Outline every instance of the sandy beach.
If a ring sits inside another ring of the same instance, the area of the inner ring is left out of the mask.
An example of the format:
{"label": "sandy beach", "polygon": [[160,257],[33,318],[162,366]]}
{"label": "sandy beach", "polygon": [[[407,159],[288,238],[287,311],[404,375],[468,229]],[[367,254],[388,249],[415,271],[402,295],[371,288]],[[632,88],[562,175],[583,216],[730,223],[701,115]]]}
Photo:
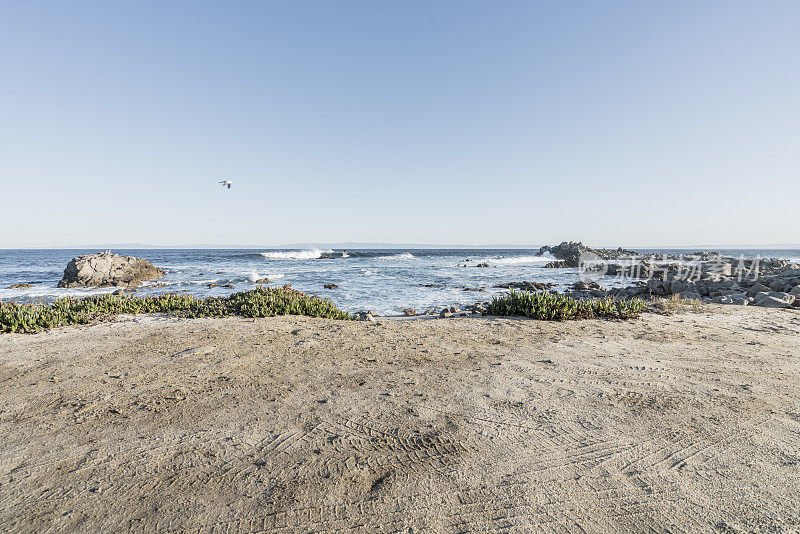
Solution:
{"label": "sandy beach", "polygon": [[308,532],[312,531],[451,532],[509,529],[513,531],[782,531],[800,525],[800,311],[708,306],[701,313],[647,314],[634,321],[589,320],[560,323],[485,317],[401,321],[345,322],[294,317],[183,320],[156,316],[122,317],[115,321],[36,334],[0,336],[0,530],[12,532],[84,531]]}

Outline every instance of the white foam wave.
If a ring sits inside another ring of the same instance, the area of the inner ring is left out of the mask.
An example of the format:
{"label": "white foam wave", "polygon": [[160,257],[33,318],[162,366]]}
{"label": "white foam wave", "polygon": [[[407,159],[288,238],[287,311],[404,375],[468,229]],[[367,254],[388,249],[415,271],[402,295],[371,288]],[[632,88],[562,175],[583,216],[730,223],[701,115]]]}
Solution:
{"label": "white foam wave", "polygon": [[253,270],[247,276],[247,280],[252,283],[254,283],[258,280],[265,278],[272,280],[283,278],[285,275],[280,273],[274,274],[267,274],[263,275],[258,273],[257,271]]}
{"label": "white foam wave", "polygon": [[380,256],[375,259],[386,261],[387,260],[400,260],[405,261],[417,259],[410,253],[402,253],[394,255],[384,256]]}
{"label": "white foam wave", "polygon": [[264,252],[260,254],[267,260],[298,260],[317,259],[321,257],[323,253],[332,253],[332,250],[325,250],[315,249],[299,251],[279,252]]}
{"label": "white foam wave", "polygon": [[263,278],[265,278],[260,275],[259,275],[257,271],[253,270],[251,270],[249,274],[247,276],[247,280],[251,282],[251,283],[255,283],[258,280]]}
{"label": "white foam wave", "polygon": [[504,258],[489,259],[488,262],[492,264],[499,265],[535,264],[543,264],[558,260],[548,252],[540,256],[520,256]]}
{"label": "white foam wave", "polygon": [[78,297],[78,298],[109,293],[119,289],[115,287],[99,288],[59,288],[39,285],[41,286],[22,289],[0,289],[0,300],[7,299],[32,299],[36,300],[43,299],[55,299],[65,297]]}

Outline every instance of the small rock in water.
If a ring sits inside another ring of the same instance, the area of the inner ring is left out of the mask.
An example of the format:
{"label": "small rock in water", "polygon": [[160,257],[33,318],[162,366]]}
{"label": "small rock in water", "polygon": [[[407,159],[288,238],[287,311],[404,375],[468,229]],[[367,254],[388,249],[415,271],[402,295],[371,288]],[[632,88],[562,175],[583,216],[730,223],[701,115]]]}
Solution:
{"label": "small rock in water", "polygon": [[32,283],[20,283],[18,284],[14,284],[9,286],[8,289],[20,289],[32,287]]}
{"label": "small rock in water", "polygon": [[489,264],[487,263],[480,263],[476,265],[476,267],[481,268],[488,268],[489,266]]}
{"label": "small rock in water", "polygon": [[417,314],[417,310],[408,308],[402,310],[405,315],[408,316],[416,316]]}
{"label": "small rock in water", "polygon": [[325,283],[324,286],[325,289],[335,289],[339,287],[337,284],[333,283]]}
{"label": "small rock in water", "polygon": [[262,278],[255,281],[255,284],[267,284],[270,282],[269,278]]}

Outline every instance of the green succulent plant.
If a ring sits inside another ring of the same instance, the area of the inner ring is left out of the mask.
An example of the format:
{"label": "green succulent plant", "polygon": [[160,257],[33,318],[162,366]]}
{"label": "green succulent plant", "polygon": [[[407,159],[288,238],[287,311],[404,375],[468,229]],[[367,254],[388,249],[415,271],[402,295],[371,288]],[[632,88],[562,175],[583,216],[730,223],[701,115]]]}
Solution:
{"label": "green succulent plant", "polygon": [[623,319],[637,317],[645,307],[645,303],[639,299],[627,300],[616,299],[609,297],[598,300],[578,300],[568,296],[546,292],[538,292],[518,291],[512,289],[509,293],[492,298],[487,310],[488,315],[507,316],[523,316],[543,320],[562,320],[603,317],[608,318],[619,318]]}
{"label": "green succulent plant", "polygon": [[0,333],[34,333],[50,328],[74,324],[85,324],[99,317],[123,314],[138,314],[169,313],[191,318],[208,317],[224,317],[236,315],[247,317],[264,317],[282,315],[302,315],[328,319],[353,320],[351,315],[339,309],[329,300],[306,295],[290,288],[272,288],[260,287],[253,290],[234,294],[227,297],[212,297],[200,299],[187,294],[174,293],[140,298],[126,295],[103,295],[77,299],[70,297],[60,299],[48,304],[43,302],[22,304],[10,302],[0,302]]}

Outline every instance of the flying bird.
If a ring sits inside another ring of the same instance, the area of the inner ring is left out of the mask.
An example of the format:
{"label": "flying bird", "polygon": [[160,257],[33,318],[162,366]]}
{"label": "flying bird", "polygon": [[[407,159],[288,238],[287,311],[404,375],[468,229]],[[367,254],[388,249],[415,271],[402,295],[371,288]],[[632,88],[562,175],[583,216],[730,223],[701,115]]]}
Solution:
{"label": "flying bird", "polygon": [[228,187],[226,188],[230,189],[233,182],[229,180],[224,180],[219,182],[223,187]]}

